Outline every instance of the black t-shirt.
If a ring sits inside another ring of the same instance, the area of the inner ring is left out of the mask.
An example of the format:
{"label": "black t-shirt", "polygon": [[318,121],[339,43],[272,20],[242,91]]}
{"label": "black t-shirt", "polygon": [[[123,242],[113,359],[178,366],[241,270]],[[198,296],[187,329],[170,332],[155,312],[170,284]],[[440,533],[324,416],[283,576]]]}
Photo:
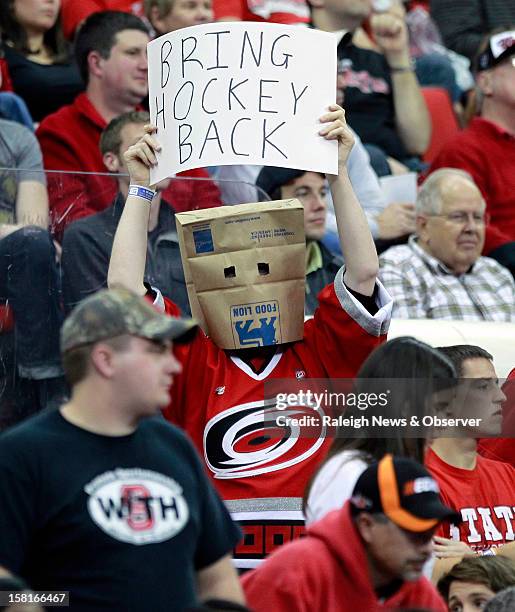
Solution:
{"label": "black t-shirt", "polygon": [[34,122],[39,122],[48,115],[56,111],[64,105],[71,104],[77,95],[84,90],[84,85],[75,62],[71,60],[68,62],[48,65],[35,62],[28,59],[22,54],[5,44],[4,51],[15,93],[22,97],[27,105]]}
{"label": "black t-shirt", "polygon": [[71,425],[58,411],[39,415],[0,435],[0,565],[24,577],[35,590],[69,590],[71,610],[164,611],[181,610],[196,603],[196,571],[210,565],[229,553],[240,538],[240,532],[207,479],[192,445],[178,429],[156,417],[143,421],[132,435],[118,437],[100,436]]}
{"label": "black t-shirt", "polygon": [[[381,148],[385,153],[399,160],[405,159],[409,156],[396,130],[395,117],[390,71],[384,56],[374,51],[349,45],[345,41],[338,44],[338,76],[337,85],[339,97],[342,90],[344,98],[343,105],[346,110],[346,117],[349,124],[358,134],[365,144],[374,144]],[[341,103],[340,96],[337,101]]]}

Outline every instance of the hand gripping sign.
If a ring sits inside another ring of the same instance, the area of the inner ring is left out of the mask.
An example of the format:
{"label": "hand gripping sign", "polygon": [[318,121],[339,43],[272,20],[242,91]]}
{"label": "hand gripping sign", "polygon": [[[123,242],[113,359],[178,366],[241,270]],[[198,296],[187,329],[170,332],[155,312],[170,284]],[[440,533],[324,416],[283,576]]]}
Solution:
{"label": "hand gripping sign", "polygon": [[277,24],[237,22],[223,22],[184,28],[158,38],[148,44],[149,100],[151,121],[158,127],[157,137],[162,147],[156,167],[151,169],[151,180],[153,184],[177,172],[200,167],[234,164],[272,165],[333,174],[337,174],[337,143],[320,138],[318,119],[336,99],[336,37],[330,33]]}

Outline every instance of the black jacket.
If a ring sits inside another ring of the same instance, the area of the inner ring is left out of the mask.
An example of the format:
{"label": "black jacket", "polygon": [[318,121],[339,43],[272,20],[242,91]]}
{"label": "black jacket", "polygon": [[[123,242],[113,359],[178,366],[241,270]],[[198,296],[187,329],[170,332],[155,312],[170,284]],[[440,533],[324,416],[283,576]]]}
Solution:
{"label": "black jacket", "polygon": [[[75,221],[67,227],[64,234],[62,259],[63,279],[63,294],[65,306],[67,312],[87,296],[107,286],[107,275],[114,235],[124,207],[124,199],[119,193],[113,204],[99,213]],[[184,315],[190,315],[190,311],[176,230],[174,211],[170,204],[162,200],[160,208],[157,227],[148,235],[148,246],[145,275],[145,281],[158,288],[178,305]]]}

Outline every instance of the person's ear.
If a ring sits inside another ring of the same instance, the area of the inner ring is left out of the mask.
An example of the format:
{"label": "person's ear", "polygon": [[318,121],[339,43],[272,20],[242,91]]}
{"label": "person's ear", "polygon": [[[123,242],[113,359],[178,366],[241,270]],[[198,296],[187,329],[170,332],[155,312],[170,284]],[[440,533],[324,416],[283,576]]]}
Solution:
{"label": "person's ear", "polygon": [[483,96],[491,96],[493,92],[493,75],[491,70],[486,70],[478,73],[476,77],[476,84],[480,91]]}
{"label": "person's ear", "polygon": [[88,72],[90,76],[94,76],[100,78],[103,72],[102,68],[103,60],[104,60],[98,51],[92,50],[88,55],[87,60],[88,68]]}
{"label": "person's ear", "polygon": [[121,163],[119,157],[113,152],[106,152],[103,156],[103,162],[108,171],[114,173],[118,173],[121,167]]}
{"label": "person's ear", "polygon": [[110,379],[114,376],[115,368],[114,351],[109,345],[99,342],[92,349],[90,358],[92,366],[98,374],[104,378]]}
{"label": "person's ear", "polygon": [[357,529],[363,540],[367,544],[373,543],[374,538],[374,527],[375,523],[371,515],[366,512],[361,512],[355,517],[355,522]]}
{"label": "person's ear", "polygon": [[417,214],[416,219],[416,232],[418,236],[420,241],[426,245],[429,241],[429,231],[428,227],[429,217],[423,214]]}

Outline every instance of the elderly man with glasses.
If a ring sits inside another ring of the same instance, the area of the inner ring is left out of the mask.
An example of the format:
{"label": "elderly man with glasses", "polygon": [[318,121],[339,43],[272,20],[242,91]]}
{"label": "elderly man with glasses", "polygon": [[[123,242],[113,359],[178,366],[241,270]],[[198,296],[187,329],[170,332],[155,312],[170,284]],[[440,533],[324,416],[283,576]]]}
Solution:
{"label": "elderly man with glasses", "polygon": [[510,270],[515,278],[515,47],[515,27],[497,29],[484,39],[473,66],[475,72],[477,113],[466,128],[445,144],[431,165],[431,171],[446,167],[459,168],[470,173],[485,199],[492,220],[486,229],[483,253],[495,259]]}
{"label": "elderly man with glasses", "polygon": [[471,176],[463,170],[443,168],[429,175],[419,192],[416,203],[416,234],[410,237],[408,244],[390,248],[380,257],[380,278],[394,299],[394,316],[401,318],[431,318],[476,321],[515,321],[515,283],[509,271],[493,259],[481,256],[485,238],[485,228],[488,223],[485,201]]}

